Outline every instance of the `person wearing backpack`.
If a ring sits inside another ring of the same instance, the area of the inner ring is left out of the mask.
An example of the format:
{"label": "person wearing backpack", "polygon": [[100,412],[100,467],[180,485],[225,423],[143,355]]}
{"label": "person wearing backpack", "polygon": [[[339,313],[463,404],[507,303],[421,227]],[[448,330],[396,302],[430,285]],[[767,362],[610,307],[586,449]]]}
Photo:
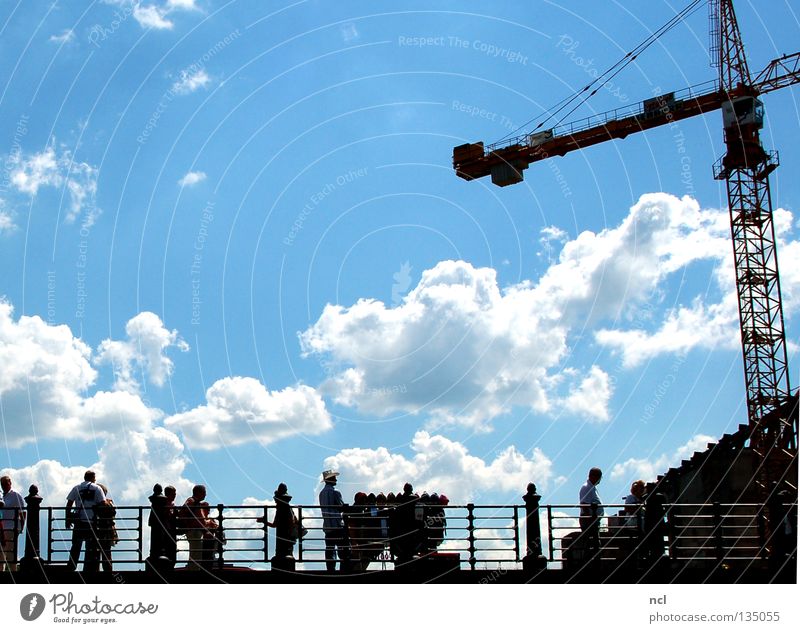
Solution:
{"label": "person wearing backpack", "polygon": [[86,543],[83,567],[83,572],[97,572],[99,567],[100,549],[97,533],[94,522],[95,518],[94,507],[105,502],[105,496],[102,490],[95,482],[96,476],[94,471],[87,470],[84,475],[84,481],[73,488],[67,497],[65,525],[67,529],[73,528],[72,543],[69,555],[68,566],[73,571],[77,569],[77,565],[83,544]]}

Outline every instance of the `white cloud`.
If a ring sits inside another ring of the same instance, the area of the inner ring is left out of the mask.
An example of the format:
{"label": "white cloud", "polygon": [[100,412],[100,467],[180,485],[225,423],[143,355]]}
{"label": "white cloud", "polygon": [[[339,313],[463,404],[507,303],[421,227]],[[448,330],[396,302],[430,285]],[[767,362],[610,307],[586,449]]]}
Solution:
{"label": "white cloud", "polygon": [[49,41],[56,43],[62,44],[71,42],[75,40],[75,35],[73,29],[66,29],[61,33],[57,35],[52,35],[49,39]]}
{"label": "white cloud", "polygon": [[97,374],[89,361],[92,350],[80,340],[74,337],[67,326],[50,326],[37,316],[21,316],[17,321],[13,317],[13,307],[0,299],[0,366],[4,369],[0,373],[0,413],[4,428],[4,440],[12,448],[34,441],[39,437],[68,437],[78,426],[83,400],[80,395],[94,383]]}
{"label": "white cloud", "polygon": [[143,28],[151,28],[159,30],[172,29],[174,26],[173,22],[166,18],[167,12],[166,10],[155,5],[149,5],[143,6],[140,4],[135,4],[133,11],[133,16]]}
{"label": "white cloud", "polygon": [[169,417],[165,421],[166,426],[180,431],[191,448],[208,449],[237,445],[253,441],[265,444],[294,435],[316,435],[332,428],[330,416],[321,397],[313,388],[303,385],[270,392],[255,378],[233,376],[218,380],[206,392],[207,404]]}
{"label": "white cloud", "polygon": [[70,203],[65,218],[66,222],[72,222],[85,210],[85,222],[89,227],[100,212],[95,205],[97,187],[98,169],[89,164],[77,161],[68,149],[63,149],[57,154],[56,147],[52,144],[40,152],[27,155],[18,154],[9,157],[12,167],[10,178],[12,184],[18,191],[35,197],[42,187],[64,188],[69,193]]}
{"label": "white cloud", "polygon": [[375,449],[349,448],[325,459],[324,468],[332,468],[341,471],[339,486],[348,499],[358,490],[376,492],[399,492],[407,481],[413,484],[416,492],[423,491],[445,493],[454,504],[476,502],[485,493],[495,500],[499,493],[523,494],[529,482],[535,482],[540,489],[546,489],[552,479],[552,461],[537,447],[527,456],[512,446],[506,448],[489,461],[470,454],[464,445],[440,435],[432,435],[425,431],[418,431],[409,445],[414,454],[409,458],[382,447]]}
{"label": "white cloud", "polygon": [[592,366],[587,374],[576,387],[570,389],[569,395],[562,400],[562,405],[567,411],[583,415],[588,418],[605,421],[609,419],[608,403],[612,394],[611,382],[608,374],[597,366]]}
{"label": "white cloud", "polygon": [[698,434],[693,437],[684,445],[679,448],[671,455],[665,453],[657,457],[651,455],[644,458],[630,458],[623,462],[614,465],[610,475],[614,479],[626,479],[630,481],[641,479],[648,481],[655,481],[657,475],[662,474],[671,467],[680,465],[681,460],[691,457],[694,452],[706,450],[708,444],[716,442],[716,438],[706,435]]}
{"label": "white cloud", "polygon": [[183,452],[183,445],[174,433],[156,424],[163,416],[161,411],[148,407],[138,395],[122,391],[99,391],[86,395],[95,385],[97,374],[90,362],[91,350],[64,325],[49,325],[37,316],[22,316],[15,321],[11,304],[0,301],[0,407],[4,443],[11,449],[44,439],[62,439],[71,443],[87,444],[94,443],[98,446],[98,459],[93,464],[66,466],[52,460],[42,460],[28,467],[10,471],[18,487],[36,482],[53,505],[59,505],[70,488],[81,480],[86,467],[95,468],[101,481],[109,485],[116,499],[129,502],[141,502],[154,482],[167,480],[187,488],[188,482],[181,476],[188,461]]}
{"label": "white cloud", "polygon": [[[429,415],[433,424],[457,422],[485,430],[489,420],[518,406],[540,413],[553,413],[559,406],[588,419],[607,420],[614,385],[600,367],[577,369],[568,366],[571,340],[577,335],[619,353],[628,369],[658,354],[683,353],[695,348],[737,349],[738,317],[731,259],[728,212],[700,208],[696,200],[660,193],[643,195],[619,225],[597,232],[585,231],[570,241],[562,230],[550,226],[542,231],[543,246],[562,245],[556,259],[539,279],[500,289],[494,269],[476,269],[466,262],[445,261],[424,272],[418,284],[391,308],[374,299],[362,299],[348,307],[327,305],[317,321],[299,336],[303,355],[319,357],[332,371],[320,389],[339,403],[379,417],[399,412]],[[800,302],[800,245],[787,239],[793,223],[789,212],[775,211],[787,313]],[[704,265],[715,282],[708,293],[690,298],[689,303],[664,306],[667,286],[690,265]]]}
{"label": "white cloud", "polygon": [[[396,411],[428,413],[435,424],[461,423],[485,430],[487,421],[517,405],[546,413],[561,399],[550,371],[565,358],[567,327],[542,304],[543,297],[524,284],[500,292],[494,269],[476,269],[466,262],[445,261],[424,272],[418,286],[409,292],[398,307],[390,308],[376,300],[361,300],[349,308],[327,305],[320,319],[300,336],[303,353],[327,357],[334,368],[343,367],[320,387],[337,402],[381,417]],[[592,416],[600,410],[611,394],[608,384],[594,396],[597,407],[573,407],[573,411]],[[583,383],[585,391],[595,383]]]}
{"label": "white cloud", "polygon": [[[150,383],[160,387],[172,373],[174,363],[166,354],[167,350],[174,347],[182,351],[188,351],[189,345],[181,339],[176,330],[167,330],[158,316],[151,312],[142,312],[128,321],[126,325],[127,340],[119,341],[105,339],[98,348],[96,363],[111,363],[115,377],[115,389],[133,392],[137,392],[146,374]],[[142,380],[137,379],[136,373],[142,374]]]}
{"label": "white cloud", "polygon": [[196,4],[196,0],[167,0],[167,6],[174,9],[193,10],[198,9]]}
{"label": "white cloud", "polygon": [[[687,305],[678,305],[668,310],[660,324],[652,332],[649,321],[628,329],[622,327],[597,330],[595,337],[597,342],[618,352],[622,356],[624,367],[632,368],[660,354],[683,353],[696,348],[711,350],[718,349],[736,350],[740,348],[738,305],[730,243],[730,233],[728,213],[719,211],[687,207],[679,214],[673,200],[667,200],[673,226],[677,229],[661,247],[668,255],[666,273],[695,259],[710,259],[714,264],[713,274],[720,297],[716,302],[708,302],[705,297],[696,297]],[[773,213],[781,275],[783,307],[786,315],[794,313],[800,303],[800,242],[791,240],[792,214],[784,209],[777,209]]]}
{"label": "white cloud", "polygon": [[[11,215],[0,208],[0,235],[3,235],[5,233],[9,233],[16,229],[16,226]],[[2,201],[0,201],[0,206],[2,206]]]}
{"label": "white cloud", "polygon": [[105,438],[98,450],[98,458],[93,464],[66,466],[57,461],[45,459],[23,468],[2,470],[12,476],[18,490],[36,484],[45,500],[45,505],[62,506],[70,489],[82,481],[84,472],[89,468],[96,472],[98,481],[104,483],[109,489],[110,495],[117,503],[134,504],[145,503],[155,483],[175,485],[182,495],[191,490],[191,482],[185,478],[183,472],[188,462],[183,450],[183,446],[176,435],[161,427],[153,426],[141,431],[127,431]]}
{"label": "white cloud", "polygon": [[179,178],[178,184],[182,186],[191,186],[200,183],[206,179],[206,174],[201,171],[188,171],[180,180]]}
{"label": "white cloud", "polygon": [[183,95],[189,94],[201,88],[207,87],[211,83],[211,78],[205,70],[201,68],[190,68],[187,70],[182,70],[178,79],[172,86],[172,89],[175,93]]}

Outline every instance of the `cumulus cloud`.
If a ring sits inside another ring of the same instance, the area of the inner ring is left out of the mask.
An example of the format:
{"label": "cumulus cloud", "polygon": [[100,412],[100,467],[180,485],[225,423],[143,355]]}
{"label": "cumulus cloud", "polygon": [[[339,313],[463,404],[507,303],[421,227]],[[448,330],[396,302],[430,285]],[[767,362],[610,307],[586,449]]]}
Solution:
{"label": "cumulus cloud", "polygon": [[691,457],[694,452],[706,450],[708,444],[716,442],[716,438],[707,435],[697,434],[671,454],[664,453],[657,457],[649,456],[642,458],[630,458],[621,463],[615,464],[610,474],[613,479],[633,480],[640,479],[647,481],[655,481],[657,475],[662,474],[669,468],[680,464],[681,460]]}
{"label": "cumulus cloud", "polygon": [[211,83],[211,78],[205,70],[201,68],[191,68],[187,70],[182,70],[177,81],[173,82],[172,89],[175,93],[182,95],[190,94],[201,88],[207,87]]}
{"label": "cumulus cloud", "polygon": [[[540,279],[499,288],[494,269],[476,268],[465,262],[444,261],[423,273],[418,284],[391,308],[376,299],[362,299],[350,306],[327,305],[317,321],[299,335],[303,355],[318,357],[332,372],[320,388],[337,403],[380,417],[394,413],[427,414],[433,423],[462,423],[486,430],[488,421],[518,406],[549,415],[560,409],[591,420],[609,420],[609,403],[614,391],[612,382],[602,367],[569,368],[569,345],[578,334],[621,355],[627,369],[659,354],[684,353],[697,348],[737,349],[738,317],[731,256],[728,212],[701,208],[695,200],[656,193],[642,196],[619,225],[598,232],[586,231],[571,239],[558,227],[547,227],[541,231],[542,246],[561,249]],[[800,301],[800,245],[788,239],[793,226],[791,214],[779,209],[775,214],[787,311]],[[708,294],[695,296],[684,304],[664,306],[667,281],[690,266],[705,264],[717,285]]]}
{"label": "cumulus cloud", "polygon": [[179,178],[178,184],[182,186],[191,186],[200,183],[206,179],[206,174],[201,171],[188,171],[180,180]]}
{"label": "cumulus cloud", "polygon": [[169,417],[165,421],[166,427],[180,431],[188,444],[193,448],[210,450],[224,446],[233,446],[253,441],[266,444],[294,435],[317,435],[332,428],[330,416],[321,397],[313,388],[303,385],[288,387],[280,391],[269,391],[255,378],[234,376],[218,380],[206,392],[207,404]]}
{"label": "cumulus cloud", "polygon": [[[677,305],[667,310],[662,321],[654,330],[646,327],[650,323],[640,323],[635,327],[602,328],[595,333],[596,342],[621,354],[624,367],[632,368],[661,354],[685,353],[692,349],[724,349],[735,350],[740,348],[738,305],[733,262],[731,253],[729,219],[727,212],[702,209],[692,200],[685,197],[678,206],[675,199],[665,199],[662,205],[669,213],[669,228],[666,243],[661,245],[662,252],[667,253],[665,274],[698,259],[709,259],[714,267],[713,275],[719,299],[710,301],[705,297],[696,296],[687,305]],[[800,243],[791,239],[792,213],[783,209],[776,209],[773,213],[781,275],[784,315],[795,312],[800,301]]]}
{"label": "cumulus cloud", "polygon": [[63,504],[70,489],[82,481],[84,472],[90,468],[97,473],[97,479],[109,488],[110,496],[118,503],[135,504],[144,502],[152,490],[153,483],[159,482],[163,485],[172,484],[182,492],[191,490],[191,482],[183,476],[184,470],[188,462],[182,444],[176,435],[162,427],[153,426],[140,431],[125,431],[106,438],[98,448],[98,459],[90,464],[66,466],[55,460],[44,459],[24,468],[3,470],[3,474],[10,473],[18,491],[32,483],[37,485],[46,505],[58,506]]}
{"label": "cumulus cloud", "polygon": [[[401,304],[391,309],[377,300],[361,300],[349,308],[327,305],[318,321],[299,336],[303,354],[325,357],[332,367],[343,367],[320,387],[337,402],[382,417],[396,411],[428,413],[435,424],[460,423],[486,429],[486,422],[517,405],[545,413],[562,400],[548,371],[558,366],[567,353],[566,337],[568,328],[551,310],[543,309],[542,297],[523,284],[500,292],[494,269],[477,269],[463,261],[445,261],[424,272],[418,286],[408,293]],[[568,401],[577,414],[608,417],[602,409],[611,392],[608,383],[593,396],[597,407],[578,407],[578,399]],[[581,383],[587,391],[595,383]]]}
{"label": "cumulus cloud", "polygon": [[[96,391],[87,395],[95,386],[97,373],[91,364],[91,349],[64,325],[49,325],[37,316],[24,316],[14,319],[12,305],[0,300],[0,397],[0,416],[6,445],[14,449],[42,439],[60,439],[76,443],[96,443],[99,458],[92,464],[65,466],[53,460],[42,460],[28,467],[9,471],[19,484],[36,483],[51,503],[58,505],[72,486],[82,480],[83,473],[89,466],[96,470],[100,479],[110,487],[116,499],[131,502],[144,500],[148,488],[156,481],[168,481],[188,487],[182,474],[188,462],[180,440],[175,433],[158,425],[164,413],[146,405],[138,394],[122,391]],[[153,329],[137,327],[143,320],[136,317],[128,331],[132,335]],[[163,360],[159,358],[160,371],[166,371]]]}
{"label": "cumulus cloud", "polygon": [[21,316],[17,321],[13,317],[13,307],[0,299],[0,365],[4,369],[0,373],[0,410],[5,432],[4,440],[13,448],[34,441],[39,437],[68,437],[78,428],[83,399],[80,394],[90,387],[96,379],[96,370],[90,365],[91,350],[85,343],[74,337],[68,326],[50,326],[37,316]]}
{"label": "cumulus cloud", "polygon": [[18,191],[35,197],[43,187],[59,188],[68,192],[70,201],[65,218],[66,222],[73,222],[81,213],[85,213],[83,222],[90,227],[99,213],[95,204],[97,189],[98,169],[87,163],[78,161],[68,149],[57,150],[53,143],[41,152],[29,154],[18,153],[9,157],[11,168],[10,180],[13,187]]}
{"label": "cumulus cloud", "polygon": [[187,352],[190,346],[181,339],[176,330],[169,330],[165,328],[160,318],[152,312],[143,312],[128,321],[126,325],[126,340],[122,341],[107,339],[100,344],[96,359],[97,363],[108,363],[112,365],[115,377],[115,389],[133,392],[139,391],[140,383],[137,374],[141,375],[143,381],[145,377],[155,386],[162,386],[173,370],[173,362],[166,354],[167,350],[174,348]]}
{"label": "cumulus cloud", "polygon": [[441,435],[432,435],[425,431],[418,431],[410,443],[411,457],[391,452],[382,446],[376,449],[348,448],[324,460],[324,467],[341,471],[340,486],[344,495],[350,497],[359,490],[394,492],[401,490],[405,482],[412,482],[419,493],[423,491],[444,493],[456,504],[477,501],[484,492],[493,496],[500,492],[523,493],[530,481],[545,489],[552,478],[552,462],[540,449],[534,448],[530,455],[525,455],[512,446],[505,448],[490,461],[471,455],[466,447]]}

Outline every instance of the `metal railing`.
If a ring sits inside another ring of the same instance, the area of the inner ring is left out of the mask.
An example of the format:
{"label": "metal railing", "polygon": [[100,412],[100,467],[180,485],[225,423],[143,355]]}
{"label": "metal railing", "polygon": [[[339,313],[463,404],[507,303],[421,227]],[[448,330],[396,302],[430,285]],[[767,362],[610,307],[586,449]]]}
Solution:
{"label": "metal railing", "polygon": [[[648,516],[643,505],[635,515],[624,514],[625,505],[604,505],[605,514],[619,510],[618,514],[607,516],[598,515],[598,509],[583,505],[587,522],[597,521],[597,534],[593,540],[584,534],[579,525],[581,506],[563,505],[546,506],[550,562],[579,563],[595,555],[600,560],[634,562],[643,558],[665,557],[677,561],[725,561],[766,559],[775,548],[768,522],[767,506],[758,504],[734,504],[710,503],[706,504],[664,504],[655,516]],[[794,516],[794,524],[796,530],[797,503],[783,505],[777,514],[784,518]]]}
{"label": "metal railing", "polygon": [[[624,106],[565,123],[561,123],[549,130],[552,134],[552,138],[556,138],[575,135],[585,130],[597,127],[634,116],[641,117],[646,116],[651,113],[644,105],[652,99]],[[671,110],[682,107],[685,102],[719,92],[719,80],[711,80],[693,86],[662,95],[654,95],[653,99],[658,100],[662,97],[668,96],[669,100],[664,100],[658,107],[665,107]],[[526,133],[513,137],[508,137],[498,142],[487,145],[485,151],[487,155],[493,151],[501,150],[515,144],[524,145],[528,144],[530,134]]]}
{"label": "metal railing", "polygon": [[[797,503],[783,504],[778,508],[752,504],[660,504],[656,507],[643,505],[634,516],[625,516],[623,505],[603,505],[605,517],[598,516],[597,531],[586,537],[578,524],[582,510],[599,515],[598,507],[570,505],[539,505],[535,489],[524,497],[525,505],[464,505],[428,506],[417,503],[410,513],[397,506],[345,506],[344,514],[349,540],[346,550],[355,571],[397,568],[397,564],[414,556],[442,561],[460,569],[560,567],[591,558],[622,563],[655,557],[678,561],[760,560],[769,557],[776,549],[776,537],[784,524],[796,530]],[[278,569],[273,560],[277,540],[266,523],[275,513],[275,505],[218,505],[209,507],[209,516],[218,526],[209,537],[213,550],[207,563],[210,568]],[[65,508],[32,506],[29,501],[25,543],[25,558],[34,558],[49,565],[67,565],[73,535]],[[110,551],[115,570],[139,570],[153,554],[152,508],[145,506],[116,506],[116,543]],[[327,562],[321,505],[297,505],[291,507],[301,526],[290,549],[298,570],[325,570]],[[175,567],[179,569],[190,563],[188,538],[178,535]]]}
{"label": "metal railing", "polygon": [[[411,526],[394,526],[393,507],[380,508],[375,516],[351,506],[345,509],[344,519],[347,526],[351,558],[365,563],[370,568],[393,569],[397,556],[396,547],[410,540],[414,555],[457,555],[462,568],[476,569],[480,566],[520,563],[523,552],[520,545],[521,521],[525,506],[468,504],[444,506],[444,522],[425,517],[426,506],[416,506],[421,511]],[[274,530],[266,525],[276,506],[220,505],[210,507],[209,518],[215,519],[222,537],[215,542],[213,567],[241,566],[269,570],[277,541]],[[150,506],[117,506],[115,521],[118,540],[112,551],[115,568],[144,564],[149,555],[150,535],[147,528]],[[308,570],[325,569],[325,534],[323,528],[322,506],[317,505],[291,506],[301,526],[291,553],[299,565]],[[66,508],[42,507],[45,546],[40,555],[47,564],[67,563],[72,542],[72,530],[66,527]],[[177,567],[188,563],[188,539],[180,534],[177,538]]]}

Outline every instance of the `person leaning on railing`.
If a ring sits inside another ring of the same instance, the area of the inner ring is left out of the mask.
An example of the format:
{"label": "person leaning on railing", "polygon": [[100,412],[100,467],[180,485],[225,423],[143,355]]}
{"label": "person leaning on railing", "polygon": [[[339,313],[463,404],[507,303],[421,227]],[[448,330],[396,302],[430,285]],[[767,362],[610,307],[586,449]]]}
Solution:
{"label": "person leaning on railing", "polygon": [[630,490],[630,494],[626,496],[624,500],[626,517],[625,522],[625,527],[632,527],[636,528],[640,527],[640,520],[643,516],[644,510],[643,506],[645,490],[645,482],[642,480],[637,480],[632,483]]}

